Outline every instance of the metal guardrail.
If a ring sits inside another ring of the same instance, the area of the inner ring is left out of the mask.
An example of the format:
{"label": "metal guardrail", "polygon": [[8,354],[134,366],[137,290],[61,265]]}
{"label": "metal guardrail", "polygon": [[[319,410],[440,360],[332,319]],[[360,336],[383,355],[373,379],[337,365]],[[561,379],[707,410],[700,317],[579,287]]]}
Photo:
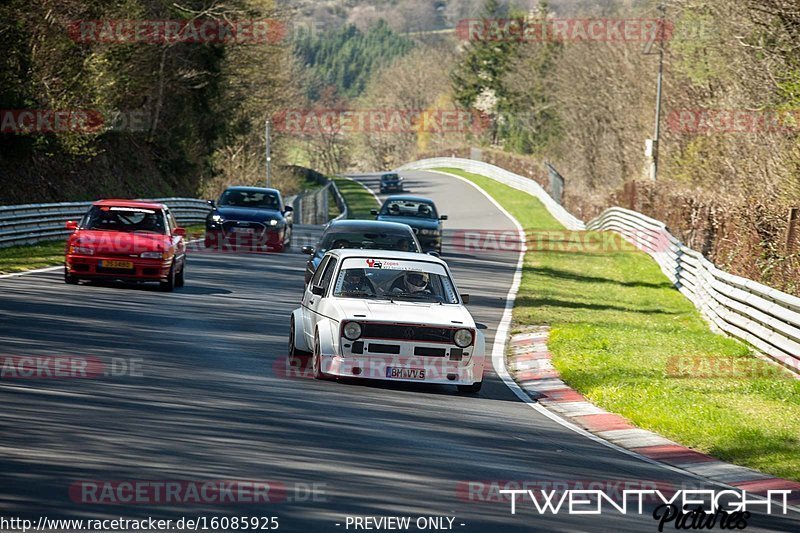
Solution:
{"label": "metal guardrail", "polygon": [[459,169],[491,178],[499,182],[532,195],[540,200],[548,211],[563,225],[569,230],[581,230],[585,229],[584,223],[579,219],[571,214],[557,202],[535,181],[490,164],[474,160],[450,157],[424,159],[404,165],[396,170],[421,170],[447,167]]}
{"label": "metal guardrail", "polygon": [[[321,188],[303,192],[297,195],[292,201],[294,212],[295,222],[301,224],[322,225],[327,223],[332,220],[338,220],[343,218],[347,218],[348,212],[347,204],[334,182],[330,180]],[[335,204],[340,212],[340,214],[332,219],[330,217],[330,198],[332,195]]]}
{"label": "metal guardrail", "polygon": [[[93,202],[69,202],[0,206],[0,248],[17,245],[33,244],[44,241],[65,238],[72,232],[64,227],[67,220],[80,220]],[[298,223],[323,224],[328,222],[328,190],[332,192],[335,203],[342,214],[335,218],[347,218],[347,208],[343,198],[333,182],[329,182],[322,189],[318,189],[304,196],[300,194],[292,200],[295,210],[294,217]],[[146,200],[167,205],[181,225],[203,224],[211,208],[205,200],[189,198],[170,197]]]}
{"label": "metal guardrail", "polygon": [[782,292],[751,280],[722,271],[700,253],[686,246],[670,233],[663,223],[637,212],[618,207],[609,208],[598,217],[585,224],[569,213],[549,196],[545,190],[534,181],[487,163],[457,158],[434,158],[414,162],[403,166],[398,170],[428,169],[444,167],[456,168],[482,175],[531,194],[541,200],[550,213],[569,230],[615,231],[630,243],[649,254],[659,265],[666,276],[701,312],[718,329],[747,342],[763,353],[796,373],[800,373],[800,298]]}
{"label": "metal guardrail", "polygon": [[[66,221],[81,219],[92,202],[67,202],[63,203],[35,204],[0,206],[0,247],[35,243],[47,240],[65,238],[72,232],[64,227]],[[148,200],[167,205],[180,224],[188,225],[204,222],[210,207],[205,200],[172,197]]]}
{"label": "metal guardrail", "polygon": [[334,200],[340,212],[338,216],[333,219],[333,221],[343,219],[349,218],[349,208],[343,196],[339,190],[335,182],[332,179],[330,182],[331,190],[333,194]]}
{"label": "metal guardrail", "polygon": [[720,330],[746,341],[768,356],[796,372],[800,372],[800,299],[751,280],[722,271],[700,253],[686,246],[670,233],[663,223],[637,212],[613,206],[587,224],[587,229],[615,231],[651,256],[674,285]]}

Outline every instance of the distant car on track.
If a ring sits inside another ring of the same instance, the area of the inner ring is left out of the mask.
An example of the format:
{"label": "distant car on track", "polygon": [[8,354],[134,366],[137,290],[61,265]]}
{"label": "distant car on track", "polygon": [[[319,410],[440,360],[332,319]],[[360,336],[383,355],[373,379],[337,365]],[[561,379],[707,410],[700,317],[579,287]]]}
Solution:
{"label": "distant car on track", "polygon": [[331,249],[363,249],[392,250],[412,252],[421,252],[422,248],[411,227],[405,224],[364,220],[338,220],[328,224],[315,247],[307,246],[302,247],[303,253],[310,255],[305,272],[305,283],[309,282],[325,253]]}
{"label": "distant car on track", "polygon": [[447,215],[439,216],[434,202],[430,199],[417,196],[401,195],[394,195],[387,198],[379,210],[374,209],[370,211],[378,221],[396,222],[406,224],[412,227],[425,252],[435,251],[441,255],[442,245],[442,221],[447,220]]}
{"label": "distant car on track", "polygon": [[185,229],[179,227],[168,207],[164,204],[129,200],[102,200],[94,203],[80,222],[68,221],[65,228],[75,231],[67,239],[65,262],[65,283],[74,284],[83,279],[101,279],[146,282],[159,282],[162,290],[169,291],[184,285],[186,265]]}
{"label": "distant car on track", "polygon": [[404,179],[398,173],[386,173],[380,176],[380,193],[385,193],[390,191],[403,192],[404,190]]}
{"label": "distant car on track", "polygon": [[292,230],[292,207],[284,205],[279,190],[269,188],[236,186],[226,189],[217,201],[209,200],[212,209],[206,220],[205,246],[212,249],[226,247],[238,249],[285,251],[291,244]]}
{"label": "distant car on track", "polygon": [[457,385],[460,392],[478,392],[482,384],[485,359],[485,339],[465,306],[469,297],[459,295],[446,262],[431,255],[403,252],[335,249],[326,253],[304,293],[301,306],[292,313],[290,322],[289,357],[311,351],[314,378],[342,377]]}

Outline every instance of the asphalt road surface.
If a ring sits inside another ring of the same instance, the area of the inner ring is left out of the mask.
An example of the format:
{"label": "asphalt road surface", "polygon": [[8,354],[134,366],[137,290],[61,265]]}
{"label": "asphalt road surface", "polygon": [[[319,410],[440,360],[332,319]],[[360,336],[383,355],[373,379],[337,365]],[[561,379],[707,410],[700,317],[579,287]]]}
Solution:
{"label": "asphalt road surface", "polygon": [[[188,263],[187,286],[169,295],[152,288],[112,284],[64,285],[59,271],[0,280],[0,356],[71,356],[97,362],[92,379],[0,379],[0,517],[95,518],[278,517],[281,531],[347,531],[348,517],[409,516],[454,518],[452,529],[463,531],[656,531],[657,523],[649,514],[605,512],[600,516],[540,515],[521,499],[513,516],[508,501],[485,503],[486,492],[468,492],[466,483],[514,480],[566,484],[572,488],[593,481],[609,487],[627,480],[632,488],[699,487],[696,480],[620,453],[575,434],[522,403],[488,368],[483,390],[478,396],[458,395],[455,387],[311,380],[305,370],[286,366],[286,345],[289,313],[300,302],[306,256],[297,252],[302,241],[313,240],[318,228],[298,228],[293,252],[278,254],[232,254],[193,250]],[[432,173],[405,172],[409,192],[432,197],[448,219],[444,258],[450,263],[461,291],[471,295],[470,311],[485,326],[489,352],[518,258],[513,253],[473,254],[451,247],[452,232],[458,228],[513,229],[512,224],[475,189],[460,181]],[[181,489],[210,480],[268,483],[270,502],[246,503],[246,492],[220,504],[207,497],[200,504],[185,495],[166,504],[143,492],[127,503],[126,481],[137,487],[160,482],[180,483]],[[755,516],[747,530],[798,531],[797,516]],[[357,179],[374,188],[378,177],[361,176]]]}

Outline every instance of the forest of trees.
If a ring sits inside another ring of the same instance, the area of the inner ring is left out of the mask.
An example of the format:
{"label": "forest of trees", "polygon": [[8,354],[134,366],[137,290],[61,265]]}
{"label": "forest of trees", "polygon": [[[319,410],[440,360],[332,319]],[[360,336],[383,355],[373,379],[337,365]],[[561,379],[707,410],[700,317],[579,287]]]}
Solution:
{"label": "forest of trees", "polygon": [[[644,140],[653,138],[659,42],[579,40],[560,42],[533,40],[511,44],[479,41],[467,43],[453,72],[453,90],[461,105],[487,110],[496,126],[489,136],[471,141],[490,147],[552,161],[567,180],[566,207],[586,220],[609,205],[621,203],[663,220],[686,241],[732,271],[796,293],[800,291],[799,243],[787,242],[787,210],[800,204],[800,114],[800,9],[794,0],[676,0],[665,3],[664,74],[658,182],[650,182]],[[588,7],[572,16],[651,20],[659,19],[661,0],[634,6]],[[543,1],[538,12],[517,15],[529,22],[554,15]],[[488,0],[486,17],[495,17],[502,7]]]}
{"label": "forest of trees", "polygon": [[294,69],[290,49],[277,37],[256,45],[213,42],[173,42],[155,39],[151,42],[127,42],[111,39],[76,39],[72,30],[79,21],[179,20],[196,21],[281,20],[271,0],[229,0],[225,2],[150,0],[111,2],[103,0],[8,0],[0,6],[0,110],[87,111],[102,118],[105,127],[84,131],[59,131],[19,135],[5,131],[0,137],[0,197],[7,203],[53,200],[78,200],[110,195],[131,196],[194,195],[213,192],[221,179],[252,180],[263,161],[263,120],[296,97],[296,89],[289,83]]}
{"label": "forest of trees", "polygon": [[295,51],[302,66],[308,70],[308,89],[310,100],[318,100],[326,87],[335,87],[338,95],[347,98],[354,98],[361,95],[369,81],[376,72],[410,51],[414,42],[392,31],[384,20],[380,20],[363,32],[352,24],[318,34],[310,31],[301,32],[295,41]]}

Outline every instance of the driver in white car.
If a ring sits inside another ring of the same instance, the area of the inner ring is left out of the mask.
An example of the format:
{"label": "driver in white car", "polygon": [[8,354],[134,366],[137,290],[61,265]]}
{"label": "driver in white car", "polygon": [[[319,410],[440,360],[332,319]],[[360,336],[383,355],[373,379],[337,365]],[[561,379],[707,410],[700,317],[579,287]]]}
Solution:
{"label": "driver in white car", "polygon": [[429,275],[425,272],[409,271],[398,277],[391,285],[390,292],[394,294],[433,294],[429,284]]}

